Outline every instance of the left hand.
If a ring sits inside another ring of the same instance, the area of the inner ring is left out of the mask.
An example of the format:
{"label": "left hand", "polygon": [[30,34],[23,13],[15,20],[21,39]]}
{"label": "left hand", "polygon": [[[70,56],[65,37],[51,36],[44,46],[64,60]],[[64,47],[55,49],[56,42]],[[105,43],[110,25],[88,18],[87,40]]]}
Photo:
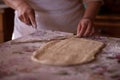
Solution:
{"label": "left hand", "polygon": [[94,21],[88,18],[82,18],[79,23],[77,29],[77,36],[79,37],[83,37],[93,35],[94,31],[93,22]]}

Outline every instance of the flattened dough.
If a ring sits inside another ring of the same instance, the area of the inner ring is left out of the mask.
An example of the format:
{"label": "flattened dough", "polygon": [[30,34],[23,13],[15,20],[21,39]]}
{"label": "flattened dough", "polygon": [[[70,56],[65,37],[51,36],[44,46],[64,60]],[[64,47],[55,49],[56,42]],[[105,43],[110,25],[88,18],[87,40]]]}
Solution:
{"label": "flattened dough", "polygon": [[64,66],[73,65],[85,63],[90,61],[94,59],[95,58],[95,54],[99,52],[98,51],[104,46],[104,43],[92,40],[90,40],[82,38],[68,38],[70,39],[61,40],[57,41],[59,40],[49,42],[45,45],[41,47],[36,51],[33,54],[32,58],[33,60],[43,64],[55,65],[59,65]]}

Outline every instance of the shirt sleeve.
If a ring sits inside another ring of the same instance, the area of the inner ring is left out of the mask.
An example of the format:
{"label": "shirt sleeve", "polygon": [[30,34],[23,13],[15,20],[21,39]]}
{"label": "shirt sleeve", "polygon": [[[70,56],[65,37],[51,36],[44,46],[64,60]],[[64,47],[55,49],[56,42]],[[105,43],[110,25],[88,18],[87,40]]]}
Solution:
{"label": "shirt sleeve", "polygon": [[100,2],[103,4],[104,4],[104,1],[102,0],[83,0],[83,2],[84,4],[95,1]]}

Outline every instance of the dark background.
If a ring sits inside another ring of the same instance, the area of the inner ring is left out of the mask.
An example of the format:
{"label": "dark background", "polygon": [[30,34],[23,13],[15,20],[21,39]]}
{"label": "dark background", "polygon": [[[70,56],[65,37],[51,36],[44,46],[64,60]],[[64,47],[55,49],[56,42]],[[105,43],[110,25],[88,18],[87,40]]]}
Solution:
{"label": "dark background", "polygon": [[120,0],[104,0],[104,4],[101,8],[99,14],[102,14],[100,15],[105,14],[120,14]]}

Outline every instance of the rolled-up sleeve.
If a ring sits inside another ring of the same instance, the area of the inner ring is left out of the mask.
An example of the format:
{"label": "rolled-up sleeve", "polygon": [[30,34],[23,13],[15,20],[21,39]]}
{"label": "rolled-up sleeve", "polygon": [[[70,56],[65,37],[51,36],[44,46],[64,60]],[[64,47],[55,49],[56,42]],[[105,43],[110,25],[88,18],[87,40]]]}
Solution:
{"label": "rolled-up sleeve", "polygon": [[83,0],[83,2],[84,4],[95,1],[100,2],[103,4],[104,4],[104,1],[102,0]]}

